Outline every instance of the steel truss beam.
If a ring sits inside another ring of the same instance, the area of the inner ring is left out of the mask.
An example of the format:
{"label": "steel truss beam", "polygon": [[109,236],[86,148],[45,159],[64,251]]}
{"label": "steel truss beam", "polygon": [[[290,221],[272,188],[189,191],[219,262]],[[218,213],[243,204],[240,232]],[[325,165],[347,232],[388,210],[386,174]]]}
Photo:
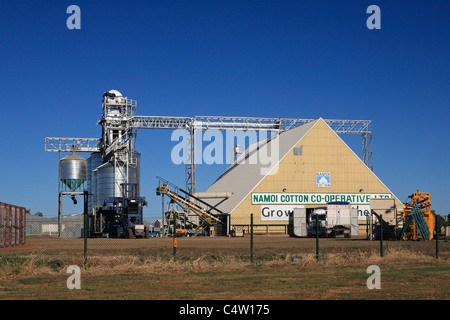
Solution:
{"label": "steel truss beam", "polygon": [[[273,131],[277,132],[289,130],[314,120],[316,119],[269,118],[255,117],[200,116],[188,117],[153,116],[133,116],[129,121],[128,128],[137,129],[186,129],[188,148],[186,167],[186,188],[189,193],[195,193],[195,158],[194,156],[195,144],[194,138],[196,130],[215,130],[224,131],[229,130],[244,131],[248,130],[257,131]],[[363,161],[373,172],[372,129],[372,124],[371,120],[353,120],[323,119],[337,134],[362,134]],[[54,152],[68,152],[72,151],[74,147],[77,152],[100,152],[100,139],[86,138],[50,138],[45,138],[45,151]]]}
{"label": "steel truss beam", "polygon": [[[253,117],[236,117],[214,116],[174,117],[168,117],[160,116],[156,117],[148,116],[134,116],[131,126],[135,128],[150,129],[185,129],[190,136],[186,140],[189,145],[186,149],[190,154],[186,155],[188,160],[186,164],[186,187],[189,193],[195,193],[195,165],[193,153],[195,149],[194,142],[195,130],[218,130],[222,131],[229,130],[244,131],[248,130],[259,131],[285,131],[300,126],[316,119],[267,118]],[[373,172],[372,153],[372,122],[369,120],[353,120],[323,119],[337,134],[361,134],[363,146],[363,161]]]}
{"label": "steel truss beam", "polygon": [[45,137],[45,152],[71,152],[74,150],[78,152],[100,152],[99,144],[101,139],[89,138],[71,138],[49,137]]}
{"label": "steel truss beam", "polygon": [[[316,119],[269,118],[249,117],[202,116],[187,117],[149,116],[135,116],[132,120],[131,127],[145,129],[184,129],[188,130],[192,128],[196,130],[270,130],[275,131],[280,130],[282,131],[291,129],[309,122]],[[352,134],[372,133],[370,120],[351,120],[323,119],[336,133],[343,134]]]}

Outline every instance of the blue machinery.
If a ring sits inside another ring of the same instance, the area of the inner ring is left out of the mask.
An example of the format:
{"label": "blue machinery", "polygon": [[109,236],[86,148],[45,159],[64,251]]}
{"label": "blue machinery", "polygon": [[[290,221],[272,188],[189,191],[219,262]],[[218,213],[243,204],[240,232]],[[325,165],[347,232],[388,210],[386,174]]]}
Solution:
{"label": "blue machinery", "polygon": [[143,218],[143,207],[148,205],[144,197],[138,197],[138,184],[130,183],[125,183],[121,184],[123,192],[122,197],[111,197],[106,199],[103,206],[96,208],[94,218],[94,236],[97,237],[132,238],[136,237],[149,238],[149,233],[148,228],[144,225]]}

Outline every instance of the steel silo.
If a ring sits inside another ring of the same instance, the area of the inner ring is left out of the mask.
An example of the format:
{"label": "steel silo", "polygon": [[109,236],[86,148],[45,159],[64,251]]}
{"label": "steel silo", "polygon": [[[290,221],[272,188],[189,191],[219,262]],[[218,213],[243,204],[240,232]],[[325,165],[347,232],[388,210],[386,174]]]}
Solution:
{"label": "steel silo", "polygon": [[[96,168],[94,171],[94,178],[96,174],[95,188],[96,200],[98,205],[102,205],[105,199],[112,197],[122,197],[121,183],[135,183],[139,184],[140,180],[140,154],[135,152],[133,162],[127,164],[116,160],[115,165],[113,161],[109,161]],[[128,181],[126,180],[128,175]]]}
{"label": "steel silo", "polygon": [[73,151],[72,154],[60,160],[59,168],[60,180],[62,183],[62,187],[66,186],[69,190],[67,191],[75,191],[83,185],[86,180],[86,169],[87,161],[82,157],[78,155]]}
{"label": "steel silo", "polygon": [[92,153],[90,157],[87,160],[87,180],[88,202],[88,210],[89,214],[92,214],[92,210],[93,206],[98,205],[99,205],[96,200],[96,194],[95,190],[96,182],[94,172],[95,169],[101,165],[102,165],[102,157],[101,153]]}

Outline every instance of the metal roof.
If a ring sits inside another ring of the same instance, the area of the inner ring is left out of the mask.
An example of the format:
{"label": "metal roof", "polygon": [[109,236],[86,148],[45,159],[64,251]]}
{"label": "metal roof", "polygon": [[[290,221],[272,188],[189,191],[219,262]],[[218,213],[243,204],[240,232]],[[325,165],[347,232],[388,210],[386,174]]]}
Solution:
{"label": "metal roof", "polygon": [[[230,192],[233,194],[227,199],[204,199],[204,201],[213,205],[217,205],[217,208],[226,213],[231,213],[247,196],[279,163],[298,143],[321,118],[315,120],[290,130],[281,132],[279,134],[249,146],[245,152],[208,188],[206,192]],[[267,163],[263,163],[260,158],[260,155],[269,156],[274,154],[270,151],[272,146],[276,147],[277,142],[279,151],[277,161]]]}

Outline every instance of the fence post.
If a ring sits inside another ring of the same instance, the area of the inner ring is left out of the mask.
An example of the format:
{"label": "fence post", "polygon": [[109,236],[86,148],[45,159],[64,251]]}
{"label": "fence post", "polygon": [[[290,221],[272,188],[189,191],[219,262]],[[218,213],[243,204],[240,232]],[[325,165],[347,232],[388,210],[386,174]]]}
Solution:
{"label": "fence post", "polygon": [[382,214],[380,214],[380,256],[383,257],[383,221]]}
{"label": "fence post", "polygon": [[86,191],[84,191],[84,267],[86,270],[87,264],[87,246],[88,228],[88,192]]}
{"label": "fence post", "polygon": [[436,241],[436,259],[440,258],[439,257],[439,223],[438,216],[436,213],[435,218],[435,225]]}
{"label": "fence post", "polygon": [[319,261],[319,216],[320,215],[316,214],[316,260]]}
{"label": "fence post", "polygon": [[174,216],[173,237],[173,255],[174,261],[176,261],[176,257],[177,243],[177,214],[178,213],[174,212]]}
{"label": "fence post", "polygon": [[255,262],[254,261],[253,246],[253,213],[251,213],[250,220],[251,218],[250,225],[250,247],[251,259],[251,263]]}

